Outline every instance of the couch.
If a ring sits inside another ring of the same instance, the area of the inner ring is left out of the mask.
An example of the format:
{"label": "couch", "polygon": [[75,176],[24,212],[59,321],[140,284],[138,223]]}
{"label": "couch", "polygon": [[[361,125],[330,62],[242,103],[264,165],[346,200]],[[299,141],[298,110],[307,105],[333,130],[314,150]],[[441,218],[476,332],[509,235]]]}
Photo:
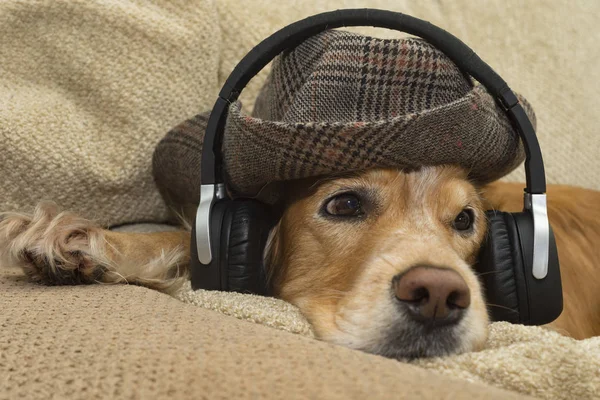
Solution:
{"label": "couch", "polygon": [[[32,1],[4,0],[0,7],[0,211],[29,211],[41,200],[49,200],[109,226],[138,230],[167,229],[161,224],[170,221],[170,215],[151,178],[151,155],[156,144],[168,130],[185,119],[210,108],[228,73],[249,49],[273,31],[304,16],[331,9],[365,6],[399,11],[428,20],[461,37],[535,107],[548,181],[600,189],[600,117],[597,112],[600,75],[600,31],[596,24],[600,3],[582,0],[507,1],[427,0],[351,0],[278,2],[215,0],[76,0]],[[314,340],[308,325],[295,308],[278,300],[242,295],[185,291],[174,297],[136,286],[45,287],[29,283],[19,270],[3,264],[0,269],[0,399],[29,398],[85,399],[94,398],[403,398],[443,399],[600,398],[600,341],[596,338],[579,342],[542,328],[494,323],[490,343],[484,352],[407,364]],[[248,113],[269,68],[253,80],[241,98]],[[399,33],[363,28],[354,30],[395,38]],[[521,167],[505,179],[523,181]]]}

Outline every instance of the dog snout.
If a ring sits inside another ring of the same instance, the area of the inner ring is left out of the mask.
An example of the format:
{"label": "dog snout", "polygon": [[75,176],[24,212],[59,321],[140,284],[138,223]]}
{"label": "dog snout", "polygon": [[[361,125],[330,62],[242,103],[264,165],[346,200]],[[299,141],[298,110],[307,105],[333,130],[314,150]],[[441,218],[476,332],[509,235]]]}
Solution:
{"label": "dog snout", "polygon": [[415,266],[404,273],[397,275],[392,282],[395,295],[412,319],[417,322],[439,326],[453,324],[459,322],[470,303],[470,291],[468,285],[459,273],[449,268],[443,268],[431,266]]}

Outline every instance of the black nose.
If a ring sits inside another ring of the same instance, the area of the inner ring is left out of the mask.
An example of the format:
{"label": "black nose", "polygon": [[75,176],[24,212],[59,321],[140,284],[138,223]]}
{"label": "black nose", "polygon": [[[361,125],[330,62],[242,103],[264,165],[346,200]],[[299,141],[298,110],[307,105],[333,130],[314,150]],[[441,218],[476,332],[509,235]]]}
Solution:
{"label": "black nose", "polygon": [[434,326],[442,326],[455,324],[461,320],[465,310],[470,306],[470,290],[466,283],[459,273],[451,269],[428,266],[416,266],[393,278],[392,284],[396,297],[414,321]]}

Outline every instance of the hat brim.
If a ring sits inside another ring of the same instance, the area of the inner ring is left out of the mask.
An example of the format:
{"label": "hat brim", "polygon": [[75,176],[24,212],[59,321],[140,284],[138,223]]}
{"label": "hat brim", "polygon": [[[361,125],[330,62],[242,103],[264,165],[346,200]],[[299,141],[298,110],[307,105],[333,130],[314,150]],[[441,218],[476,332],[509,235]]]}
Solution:
{"label": "hat brim", "polygon": [[[512,171],[524,160],[525,156],[520,138],[505,113],[486,90],[480,85],[476,85],[464,97],[439,107],[386,120],[365,122],[319,122],[289,123],[264,120],[244,115],[240,103],[236,102],[230,106],[223,142],[223,154],[228,183],[233,193],[246,196],[253,196],[268,183],[291,180],[357,170],[363,170],[381,167],[394,168],[413,168],[418,166],[452,164],[462,166],[475,183],[484,184],[498,179]],[[522,96],[518,96],[535,127],[535,116],[532,108]]]}

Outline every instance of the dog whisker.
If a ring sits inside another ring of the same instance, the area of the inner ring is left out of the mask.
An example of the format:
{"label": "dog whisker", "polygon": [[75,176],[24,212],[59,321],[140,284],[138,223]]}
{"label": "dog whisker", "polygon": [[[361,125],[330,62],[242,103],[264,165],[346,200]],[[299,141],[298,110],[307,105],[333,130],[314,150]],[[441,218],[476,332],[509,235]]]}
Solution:
{"label": "dog whisker", "polygon": [[495,307],[505,309],[514,313],[516,313],[519,311],[505,306],[490,303],[486,303],[486,306]]}
{"label": "dog whisker", "polygon": [[385,262],[387,264],[392,267],[394,267],[394,264],[390,261],[384,256],[379,256],[379,258]]}
{"label": "dog whisker", "polygon": [[319,296],[322,299],[342,299],[347,295],[347,291],[342,291],[340,290],[327,288],[323,290]]}
{"label": "dog whisker", "polygon": [[477,273],[476,271],[475,276],[480,277],[478,276],[483,276],[488,275],[500,273],[502,271],[485,271],[487,272]]}

